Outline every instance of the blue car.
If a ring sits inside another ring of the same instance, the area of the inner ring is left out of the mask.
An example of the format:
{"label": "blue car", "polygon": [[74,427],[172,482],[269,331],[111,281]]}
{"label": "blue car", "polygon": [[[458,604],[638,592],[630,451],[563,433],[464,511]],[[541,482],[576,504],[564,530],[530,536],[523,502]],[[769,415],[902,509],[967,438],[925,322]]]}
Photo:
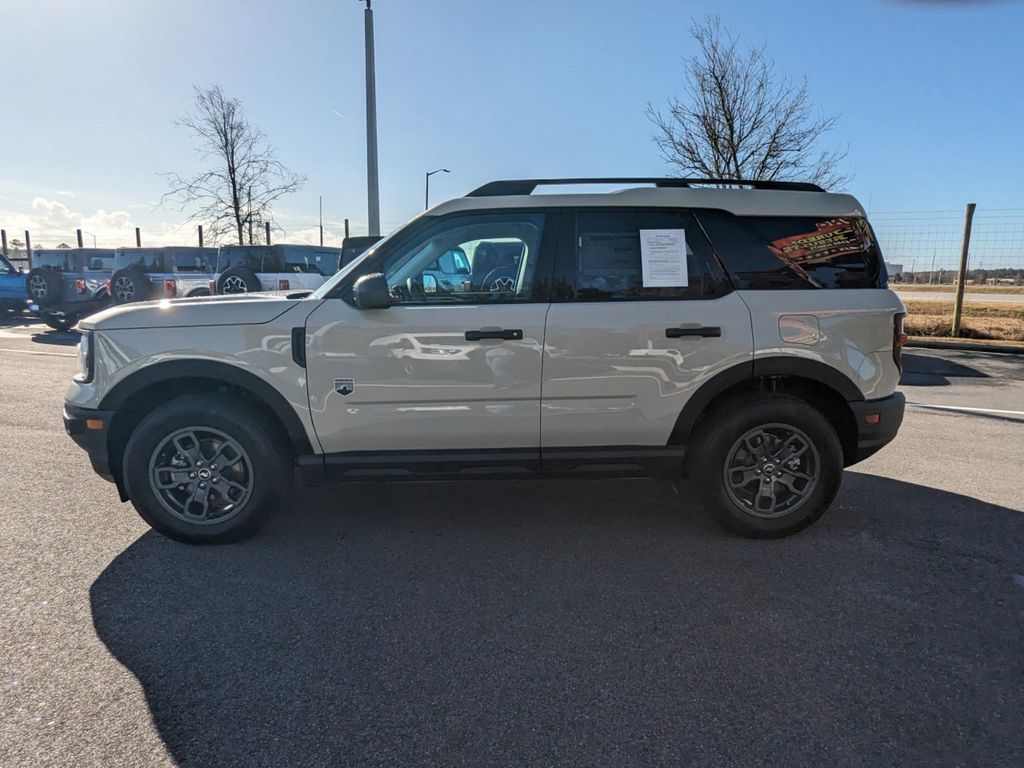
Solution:
{"label": "blue car", "polygon": [[7,313],[17,313],[22,311],[26,308],[27,296],[25,277],[25,273],[18,269],[4,256],[0,254],[0,311]]}

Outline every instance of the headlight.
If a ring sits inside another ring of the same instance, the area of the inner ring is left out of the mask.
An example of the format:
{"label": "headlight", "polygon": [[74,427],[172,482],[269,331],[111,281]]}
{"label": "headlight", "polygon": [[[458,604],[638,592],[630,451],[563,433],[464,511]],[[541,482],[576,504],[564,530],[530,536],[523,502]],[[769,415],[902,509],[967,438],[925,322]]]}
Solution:
{"label": "headlight", "polygon": [[92,380],[93,374],[93,331],[82,332],[78,346],[78,359],[80,367],[80,372],[75,376],[76,380],[82,383],[86,383]]}

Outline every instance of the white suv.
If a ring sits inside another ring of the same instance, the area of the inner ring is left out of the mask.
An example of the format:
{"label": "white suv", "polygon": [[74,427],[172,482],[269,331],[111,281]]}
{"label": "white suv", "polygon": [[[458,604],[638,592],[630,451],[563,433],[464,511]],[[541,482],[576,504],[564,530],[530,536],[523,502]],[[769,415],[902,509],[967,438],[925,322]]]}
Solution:
{"label": "white suv", "polygon": [[[780,183],[666,179],[496,181],[432,209],[383,240],[311,294],[288,297],[248,294],[113,308],[82,322],[81,371],[66,394],[65,429],[149,524],[170,537],[191,542],[219,542],[247,536],[267,517],[297,468],[306,481],[518,477],[536,473],[598,478],[686,472],[710,514],[734,532],[761,537],[792,534],[820,518],[837,493],[843,469],[878,450],[896,435],[905,403],[898,391],[904,307],[891,290],[875,238],[857,199],[804,184]],[[608,194],[533,194],[538,186],[555,182],[647,184]]]}

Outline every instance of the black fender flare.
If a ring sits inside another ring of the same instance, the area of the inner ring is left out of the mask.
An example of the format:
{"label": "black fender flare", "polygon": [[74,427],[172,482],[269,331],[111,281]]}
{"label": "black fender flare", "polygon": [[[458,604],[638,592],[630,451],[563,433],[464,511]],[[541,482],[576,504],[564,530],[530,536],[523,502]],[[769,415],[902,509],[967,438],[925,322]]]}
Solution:
{"label": "black fender flare", "polygon": [[713,400],[727,390],[762,377],[779,376],[790,376],[812,381],[825,386],[834,391],[847,402],[859,402],[865,399],[859,388],[849,377],[823,362],[801,357],[769,356],[739,364],[720,372],[701,385],[687,401],[678,417],[668,441],[669,445],[685,445],[697,421]]}
{"label": "black fender flare", "polygon": [[238,366],[218,361],[200,360],[171,360],[147,366],[130,375],[113,387],[102,399],[98,409],[116,411],[140,391],[153,385],[180,379],[202,379],[225,384],[243,389],[266,404],[284,427],[298,455],[313,453],[308,435],[293,406],[270,384],[256,375]]}

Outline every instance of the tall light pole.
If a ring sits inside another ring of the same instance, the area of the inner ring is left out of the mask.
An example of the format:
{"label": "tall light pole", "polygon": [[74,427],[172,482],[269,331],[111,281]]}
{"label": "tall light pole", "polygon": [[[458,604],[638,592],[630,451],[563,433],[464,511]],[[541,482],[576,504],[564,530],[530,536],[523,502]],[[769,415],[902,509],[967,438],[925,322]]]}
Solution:
{"label": "tall light pole", "polygon": [[83,233],[92,237],[93,241],[93,247],[95,248],[97,247],[96,242],[96,235],[87,231],[83,230]]}
{"label": "tall light pole", "polygon": [[449,169],[443,168],[438,169],[425,173],[425,210],[429,208],[429,191],[430,177],[438,172],[450,173]]}
{"label": "tall light pole", "polygon": [[367,152],[368,227],[370,236],[380,236],[380,228],[377,140],[374,50],[372,0],[359,0],[367,5],[364,12],[366,93]]}

